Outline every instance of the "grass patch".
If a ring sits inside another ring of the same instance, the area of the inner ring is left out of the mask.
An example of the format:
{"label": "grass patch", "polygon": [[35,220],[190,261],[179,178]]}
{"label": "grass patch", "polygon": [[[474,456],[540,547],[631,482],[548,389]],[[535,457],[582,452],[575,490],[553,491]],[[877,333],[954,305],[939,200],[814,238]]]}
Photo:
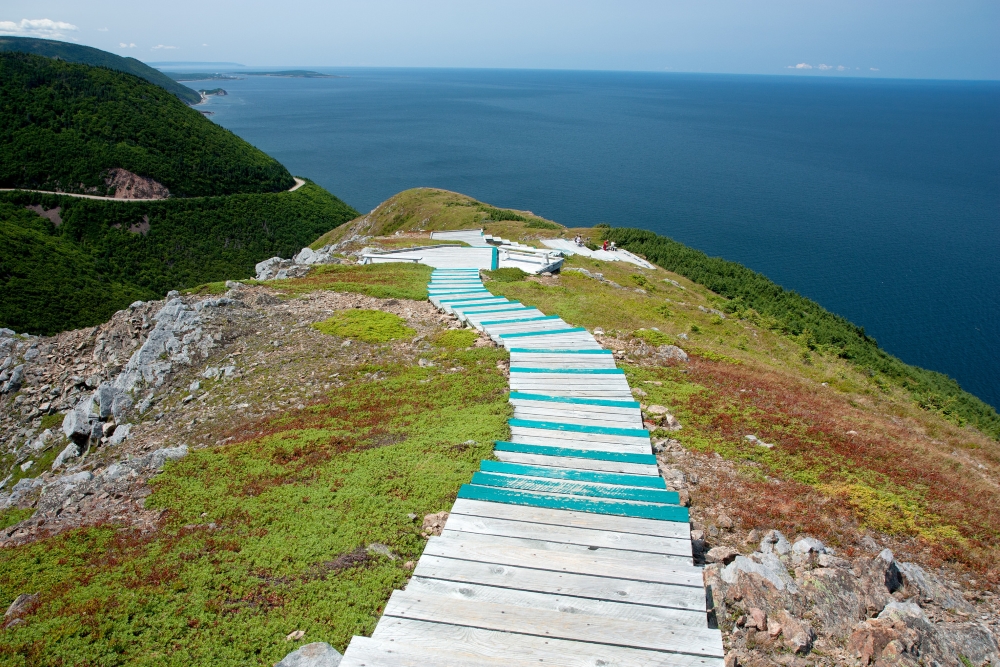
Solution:
{"label": "grass patch", "polygon": [[529,220],[524,224],[524,228],[535,229],[560,230],[565,228],[557,224],[543,220]]}
{"label": "grass patch", "polygon": [[520,282],[525,280],[529,274],[517,267],[509,267],[488,271],[482,271],[487,280],[504,283]]}
{"label": "grass patch", "polygon": [[441,347],[450,348],[463,348],[470,347],[474,344],[478,337],[477,333],[470,329],[456,329],[446,331],[434,339],[433,343]]}
{"label": "grass patch", "polygon": [[[493,440],[507,437],[507,382],[495,365],[506,353],[490,348],[442,353],[440,367],[463,367],[463,373],[398,364],[362,367],[322,402],[230,431],[232,444],[192,451],[186,458],[166,465],[145,505],[165,510],[159,531],[144,535],[108,526],[74,531],[34,544],[0,550],[0,605],[7,606],[20,592],[41,592],[38,609],[0,636],[0,663],[17,667],[37,664],[144,665],[271,665],[296,646],[283,639],[290,631],[305,630],[304,642],[327,641],[342,652],[353,635],[371,633],[392,590],[403,587],[409,575],[402,563],[418,558],[424,545],[418,517],[450,508],[458,489],[489,454]],[[365,551],[374,542],[385,544],[399,558],[394,561]]]}
{"label": "grass patch", "polygon": [[634,331],[632,335],[636,338],[644,341],[654,346],[658,346],[670,344],[674,343],[674,338],[657,330],[644,328]]}
{"label": "grass patch", "polygon": [[416,333],[415,329],[405,326],[403,319],[393,314],[377,310],[357,309],[339,311],[329,319],[310,325],[315,329],[325,334],[355,339],[370,343],[381,343],[399,339],[412,338]]}
{"label": "grass patch", "polygon": [[0,530],[3,530],[29,518],[36,511],[32,509],[9,508],[0,512]]}
{"label": "grass patch", "polygon": [[207,296],[221,295],[228,291],[225,281],[206,283],[179,291],[184,295]]}
{"label": "grass patch", "polygon": [[426,265],[407,263],[385,263],[365,265],[325,265],[314,267],[306,277],[277,281],[268,281],[267,285],[286,294],[295,295],[321,290],[359,293],[378,298],[420,300],[427,299],[427,286],[430,281],[432,269]]}
{"label": "grass patch", "polygon": [[41,418],[41,422],[39,428],[42,431],[49,429],[60,428],[65,418],[65,415],[61,413],[46,414]]}

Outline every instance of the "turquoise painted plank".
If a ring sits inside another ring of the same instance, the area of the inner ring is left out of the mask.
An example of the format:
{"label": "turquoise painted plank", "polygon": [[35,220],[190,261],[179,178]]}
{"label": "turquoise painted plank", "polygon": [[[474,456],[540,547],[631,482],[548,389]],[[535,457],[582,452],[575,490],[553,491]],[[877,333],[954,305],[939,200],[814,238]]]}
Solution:
{"label": "turquoise painted plank", "polygon": [[511,392],[509,398],[513,400],[517,399],[522,400],[556,402],[561,403],[626,408],[640,408],[640,403],[633,401],[619,401],[611,400],[567,397],[553,396],[520,392]]}
{"label": "turquoise painted plank", "polygon": [[470,315],[475,315],[480,314],[488,317],[494,313],[508,313],[518,311],[525,311],[530,309],[516,302],[511,302],[507,308],[508,304],[497,304],[493,307],[486,307],[464,308],[459,309],[465,314]]}
{"label": "turquoise painted plank", "polygon": [[611,355],[614,353],[609,350],[579,350],[557,349],[544,349],[522,348],[510,348],[509,353],[556,354],[592,354]]}
{"label": "turquoise painted plank", "polygon": [[512,366],[509,372],[530,373],[587,374],[610,375],[625,375],[624,371],[620,369],[574,369],[570,368],[564,369],[553,369],[522,367],[516,367]]}
{"label": "turquoise painted plank", "polygon": [[623,452],[612,452],[559,447],[544,445],[536,445],[516,443],[505,441],[495,441],[495,450],[558,457],[581,458],[638,464],[657,465],[656,457],[652,454],[643,454]]}
{"label": "turquoise painted plank", "polygon": [[595,426],[518,419],[510,419],[508,423],[512,427],[529,428],[569,432],[638,437],[648,437],[650,432],[645,429],[635,429]]}
{"label": "turquoise painted plank", "polygon": [[498,297],[490,295],[478,295],[466,297],[451,297],[440,299],[439,302],[443,304],[455,305],[456,304],[473,304],[477,302],[481,304],[492,303],[498,304],[503,303],[508,303],[507,299],[503,297]]}
{"label": "turquoise painted plank", "polygon": [[451,294],[472,294],[489,293],[486,289],[443,288],[432,288],[428,287],[430,295]]}
{"label": "turquoise painted plank", "polygon": [[572,328],[534,332],[526,332],[503,334],[499,334],[499,337],[504,339],[509,338],[545,335],[552,335],[584,332],[587,330],[582,327],[575,327],[577,328]]}
{"label": "turquoise painted plank", "polygon": [[[665,480],[660,476],[636,475],[553,468],[487,460],[483,460],[480,467],[483,472],[540,477],[604,484],[614,484],[626,486],[645,487],[662,490],[666,489]],[[677,502],[676,492],[673,500],[664,501],[673,503]]]}
{"label": "turquoise painted plank", "polygon": [[505,489],[465,484],[461,487],[457,497],[466,499],[567,510],[618,516],[653,519],[686,523],[689,519],[687,508],[674,505],[647,505],[618,500],[603,500],[576,498],[562,498]]}
{"label": "turquoise painted plank", "polygon": [[678,505],[678,494],[664,489],[639,488],[614,485],[593,484],[579,481],[542,478],[484,472],[475,472],[471,481],[472,485],[486,486],[527,491],[541,492],[614,499]]}
{"label": "turquoise painted plank", "polygon": [[543,316],[527,318],[500,320],[481,321],[480,324],[484,326],[520,323],[525,322],[530,322],[547,320],[560,319],[556,314],[551,316]]}

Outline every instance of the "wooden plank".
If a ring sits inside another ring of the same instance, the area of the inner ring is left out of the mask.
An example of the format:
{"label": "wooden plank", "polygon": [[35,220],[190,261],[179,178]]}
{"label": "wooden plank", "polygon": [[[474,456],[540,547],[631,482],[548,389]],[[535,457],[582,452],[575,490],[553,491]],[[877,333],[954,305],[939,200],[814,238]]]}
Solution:
{"label": "wooden plank", "polygon": [[449,531],[522,538],[540,540],[585,546],[593,546],[674,556],[682,562],[691,563],[692,553],[690,540],[675,538],[667,538],[612,531],[550,525],[512,520],[451,514],[445,526],[445,532]]}
{"label": "wooden plank", "polygon": [[553,421],[565,421],[584,425],[605,426],[616,426],[626,428],[634,428],[642,425],[641,417],[634,415],[625,415],[613,413],[607,414],[591,414],[583,411],[565,410],[554,410],[546,408],[522,407],[515,404],[514,413],[514,418],[519,419]]}
{"label": "wooden plank", "polygon": [[670,504],[677,504],[677,492],[658,489],[586,482],[545,477],[530,476],[489,472],[475,472],[470,482],[475,485],[562,495],[569,495]]}
{"label": "wooden plank", "polygon": [[706,597],[702,587],[678,586],[648,582],[637,582],[605,576],[582,575],[452,559],[435,556],[422,556],[417,564],[413,575],[452,581],[473,583],[546,593],[563,594],[572,596],[673,608],[696,612],[702,615],[702,624],[705,625]]}
{"label": "wooden plank", "polygon": [[573,511],[523,506],[513,506],[481,501],[458,499],[453,506],[452,513],[491,518],[507,519],[551,525],[624,532],[670,538],[690,540],[690,525],[646,519],[607,516]]}
{"label": "wooden plank", "polygon": [[584,435],[593,434],[597,435],[618,436],[634,438],[649,438],[649,432],[645,428],[637,429],[630,429],[615,427],[596,427],[567,423],[512,419],[508,421],[512,427],[521,427],[529,429],[546,430]]}
{"label": "wooden plank", "polygon": [[723,657],[721,634],[718,630],[656,624],[643,624],[596,616],[526,608],[514,605],[462,600],[450,597],[394,591],[385,609],[385,615],[389,616],[447,623],[487,629],[642,649],[674,652],[712,657]]}
{"label": "wooden plank", "polygon": [[458,490],[458,498],[463,498],[518,505],[525,505],[603,514],[618,516],[657,519],[666,521],[689,522],[688,508],[674,505],[662,505],[630,501],[564,496],[556,494],[537,493],[465,484]]}
{"label": "wooden plank", "polygon": [[537,540],[454,532],[429,539],[424,552],[430,555],[504,565],[511,565],[545,570],[602,576],[611,576],[615,578],[703,588],[701,569],[673,556],[649,554],[637,558],[636,552],[606,548],[597,548]]}
{"label": "wooden plank", "polygon": [[625,462],[552,456],[517,452],[510,452],[498,451],[493,454],[500,461],[558,468],[566,468],[641,475],[658,476],[659,472],[655,465],[629,463]]}
{"label": "wooden plank", "polygon": [[[352,641],[377,642],[380,647],[401,646],[401,652],[413,651],[414,662],[386,663],[342,663],[341,667],[353,667],[383,665],[397,667],[451,667],[461,665],[471,667],[530,666],[569,667],[722,667],[723,659],[635,649],[486,630],[461,626],[396,618],[386,618],[384,624],[380,623],[371,639],[357,637]],[[443,662],[456,655],[459,662]]]}
{"label": "wooden plank", "polygon": [[605,401],[597,399],[592,399],[565,397],[558,397],[540,394],[533,394],[525,392],[511,392],[510,400],[540,401],[549,403],[596,406],[626,409],[640,409],[640,404],[634,400],[622,401]]}
{"label": "wooden plank", "polygon": [[[581,327],[570,327],[556,331],[546,332],[544,335],[548,336],[565,335],[581,333],[586,333],[585,329]],[[502,336],[503,338],[508,339],[532,337],[543,335],[537,333],[510,333]]]}
{"label": "wooden plank", "polygon": [[[512,464],[487,460],[483,460],[480,465],[481,471],[508,474],[517,474],[538,477],[546,477],[587,482],[652,488],[661,490],[666,488],[664,480],[658,477],[650,478],[649,476],[617,474],[586,471],[560,470],[544,467]],[[670,492],[675,494],[672,502],[676,502],[676,492]]]}
{"label": "wooden plank", "polygon": [[583,451],[611,453],[615,452],[630,453],[642,455],[652,452],[650,444],[626,444],[619,442],[598,442],[586,440],[580,440],[569,438],[545,437],[533,434],[526,435],[512,429],[511,442],[517,444],[544,446],[556,448],[571,448]]}
{"label": "wooden plank", "polygon": [[547,446],[548,445],[535,445],[528,443],[516,443],[505,441],[495,441],[495,451],[512,451],[535,454],[542,454],[552,456],[577,457],[582,458],[647,464],[655,466],[657,462],[655,456],[650,453],[634,453],[622,451],[604,451],[591,449]]}
{"label": "wooden plank", "polygon": [[545,593],[471,583],[429,578],[413,575],[404,590],[411,595],[430,595],[468,601],[510,605],[571,614],[580,614],[641,623],[658,623],[699,628],[706,628],[706,613],[614,601],[593,599],[562,594]]}

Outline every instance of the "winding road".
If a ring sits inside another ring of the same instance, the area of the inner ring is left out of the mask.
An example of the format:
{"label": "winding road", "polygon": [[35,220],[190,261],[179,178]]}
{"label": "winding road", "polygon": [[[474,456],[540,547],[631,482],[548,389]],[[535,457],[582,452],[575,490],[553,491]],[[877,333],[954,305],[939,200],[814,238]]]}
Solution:
{"label": "winding road", "polygon": [[[74,193],[45,191],[17,188],[0,188],[0,192],[26,192],[57,195],[104,201],[127,202],[137,202],[162,201],[162,198],[143,198],[129,199]],[[295,191],[305,184],[306,181],[297,177],[293,177],[295,184],[286,191],[291,192]]]}

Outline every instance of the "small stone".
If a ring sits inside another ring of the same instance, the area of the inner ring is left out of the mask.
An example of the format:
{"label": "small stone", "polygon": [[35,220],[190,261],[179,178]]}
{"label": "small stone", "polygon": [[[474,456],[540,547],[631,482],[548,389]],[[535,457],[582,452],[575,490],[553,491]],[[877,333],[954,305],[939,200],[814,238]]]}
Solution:
{"label": "small stone", "polygon": [[631,391],[634,396],[643,397],[647,396],[647,392],[639,388],[632,388]]}
{"label": "small stone", "polygon": [[669,413],[669,409],[664,406],[660,405],[647,405],[646,412],[651,415],[665,415]]}
{"label": "small stone", "polygon": [[301,646],[300,648],[286,656],[274,667],[337,667],[341,664],[342,655],[326,642],[316,642]]}
{"label": "small stone", "polygon": [[38,601],[39,597],[38,593],[32,594],[20,594],[7,609],[4,615],[4,619],[11,619],[19,617],[27,611],[31,605]]}
{"label": "small stone", "polygon": [[686,490],[678,491],[679,501],[679,505],[686,507],[690,507],[691,502],[690,493]]}
{"label": "small stone", "polygon": [[301,638],[305,635],[305,631],[301,630],[297,630],[288,634],[285,638],[286,641],[295,641]]}
{"label": "small stone", "polygon": [[792,551],[796,553],[805,554],[812,552],[819,554],[825,553],[826,550],[822,542],[814,538],[808,537],[797,540],[792,546]]}
{"label": "small stone", "polygon": [[747,622],[747,626],[751,626],[761,631],[767,631],[767,620],[766,613],[760,609],[756,608],[751,608],[749,611],[749,618]]}
{"label": "small stone", "polygon": [[705,558],[706,562],[711,563],[722,563],[727,565],[733,561],[739,553],[739,552],[730,547],[724,546],[716,546],[708,551]]}
{"label": "small stone", "polygon": [[412,561],[406,561],[403,566],[405,570],[413,570],[415,566],[415,562],[411,560]]}
{"label": "small stone", "polygon": [[449,515],[446,511],[426,515],[423,520],[422,531],[429,535],[441,535]]}
{"label": "small stone", "polygon": [[718,516],[716,523],[718,527],[724,530],[731,531],[734,527],[734,522],[727,514],[723,513]]}
{"label": "small stone", "polygon": [[346,340],[341,343],[341,347],[345,348],[350,346],[351,345],[351,341],[350,340]]}
{"label": "small stone", "polygon": [[739,659],[739,654],[734,650],[730,650],[726,655],[724,661],[724,667],[740,667],[741,663]]}
{"label": "small stone", "polygon": [[408,513],[407,516],[409,520],[413,521],[417,519],[418,515],[415,513]]}
{"label": "small stone", "polygon": [[190,384],[188,389],[191,394],[192,392],[192,394],[196,392],[200,389],[200,382],[196,380]]}
{"label": "small stone", "polygon": [[368,553],[380,555],[394,561],[398,558],[390,549],[387,545],[380,543],[373,543],[368,545],[367,549]]}

